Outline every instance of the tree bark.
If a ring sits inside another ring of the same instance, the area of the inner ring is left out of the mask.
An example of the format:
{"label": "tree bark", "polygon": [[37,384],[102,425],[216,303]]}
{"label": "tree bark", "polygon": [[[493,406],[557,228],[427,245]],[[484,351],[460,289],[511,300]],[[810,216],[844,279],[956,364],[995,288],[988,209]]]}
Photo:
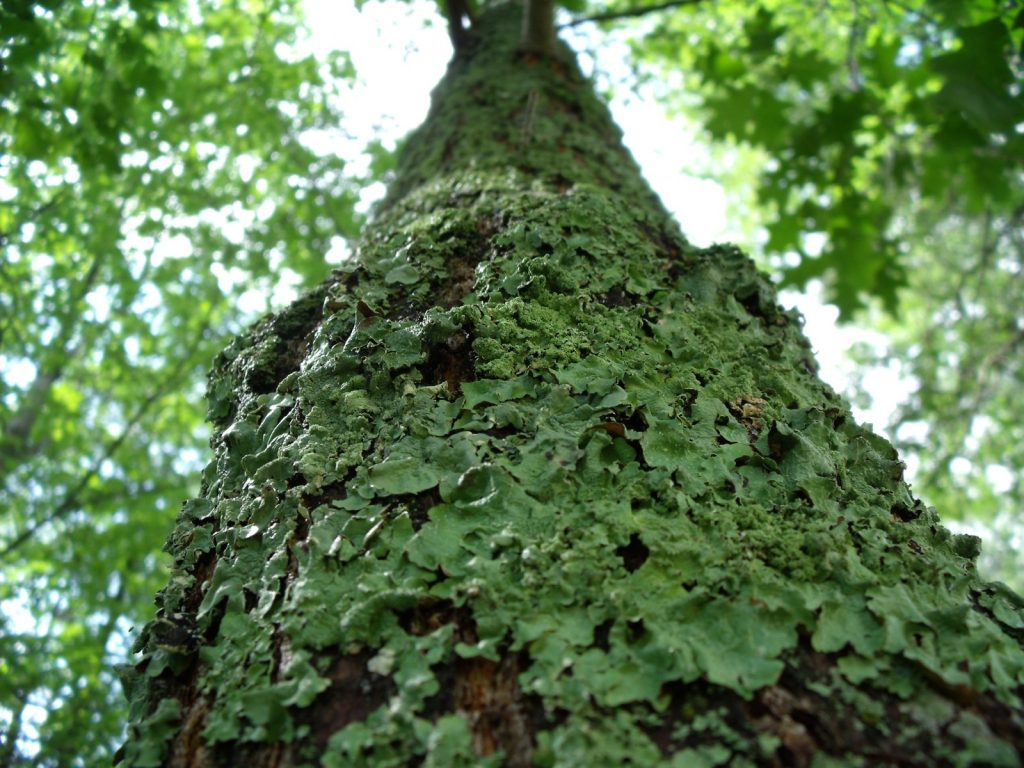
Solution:
{"label": "tree bark", "polygon": [[555,5],[554,0],[523,0],[524,5],[521,32],[520,50],[535,54],[546,55],[553,55],[557,48],[557,41],[555,29]]}
{"label": "tree bark", "polygon": [[1024,614],[1020,598],[975,576],[976,538],[952,535],[910,494],[892,446],[851,420],[847,407],[818,377],[797,316],[779,308],[769,282],[735,248],[687,245],[621,144],[620,133],[568,56],[528,57],[517,50],[521,13],[506,5],[483,12],[436,92],[429,118],[406,142],[391,189],[350,268],[235,341],[217,360],[209,385],[214,450],[201,497],[185,504],[169,544],[176,568],[159,600],[160,615],[140,637],[141,662],[124,676],[134,715],[124,761],[135,766],[633,765],[1018,765],[1021,759]]}

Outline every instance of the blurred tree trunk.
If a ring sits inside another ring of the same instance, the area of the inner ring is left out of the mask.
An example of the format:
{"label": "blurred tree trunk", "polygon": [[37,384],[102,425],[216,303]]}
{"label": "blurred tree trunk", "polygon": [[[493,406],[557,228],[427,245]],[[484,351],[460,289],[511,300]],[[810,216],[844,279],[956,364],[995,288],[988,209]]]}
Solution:
{"label": "blurred tree trunk", "polygon": [[950,535],[909,492],[891,446],[851,421],[845,404],[819,380],[797,317],[778,308],[770,283],[733,247],[694,248],[685,242],[621,144],[619,132],[564,48],[555,57],[517,48],[519,13],[507,5],[484,13],[468,27],[426,122],[404,145],[396,176],[352,266],[237,340],[218,358],[209,388],[215,452],[201,497],[186,503],[169,543],[177,567],[138,646],[143,660],[124,675],[134,715],[123,761],[134,766],[583,765],[1017,765],[1021,759],[1024,614],[1018,597],[975,576],[976,539]]}

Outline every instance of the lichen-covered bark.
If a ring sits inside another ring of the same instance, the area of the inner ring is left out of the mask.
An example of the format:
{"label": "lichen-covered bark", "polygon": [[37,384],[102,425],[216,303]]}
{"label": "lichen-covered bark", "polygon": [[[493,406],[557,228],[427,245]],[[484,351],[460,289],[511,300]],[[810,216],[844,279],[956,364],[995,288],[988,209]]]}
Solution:
{"label": "lichen-covered bark", "polygon": [[976,539],[950,535],[910,493],[891,445],[853,422],[844,403],[819,380],[797,317],[778,308],[770,284],[731,246],[699,250],[686,243],[642,180],[606,111],[570,61],[517,54],[518,18],[509,6],[489,12],[477,23],[440,87],[426,125],[407,141],[394,183],[351,268],[236,341],[218,360],[209,385],[215,452],[200,498],[186,502],[169,545],[177,566],[160,599],[161,617],[142,634],[142,660],[127,681],[134,717],[124,760],[130,765],[212,766],[959,765],[1018,765],[1023,745],[1024,615],[1020,599],[975,575]]}

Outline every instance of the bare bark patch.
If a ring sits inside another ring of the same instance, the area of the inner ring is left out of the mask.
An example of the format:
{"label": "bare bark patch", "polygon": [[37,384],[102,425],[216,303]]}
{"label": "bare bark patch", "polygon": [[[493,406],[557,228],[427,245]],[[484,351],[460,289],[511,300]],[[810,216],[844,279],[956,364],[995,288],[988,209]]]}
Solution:
{"label": "bare bark patch", "polygon": [[351,723],[363,721],[395,693],[395,683],[391,678],[373,673],[368,669],[368,663],[373,654],[374,650],[364,650],[357,654],[342,656],[333,660],[323,676],[331,683],[309,706],[295,711],[294,718],[297,725],[304,724],[310,726],[309,739],[316,745],[316,754],[323,754],[331,736]]}
{"label": "bare bark patch", "polygon": [[650,549],[644,544],[638,533],[632,533],[627,544],[618,548],[615,552],[620,558],[626,571],[630,573],[634,572],[640,568],[646,561],[650,553]]}
{"label": "bare bark patch", "polygon": [[461,256],[456,256],[449,264],[449,272],[448,277],[437,292],[437,305],[447,308],[455,307],[462,302],[463,298],[473,291],[476,279],[475,268],[477,261],[467,259]]}
{"label": "bare bark patch", "polygon": [[475,380],[475,373],[471,358],[471,342],[467,333],[460,331],[453,335],[444,343],[434,345],[421,369],[427,385],[446,384],[450,395],[455,396],[460,393],[462,382]]}
{"label": "bare bark patch", "polygon": [[505,765],[509,768],[525,768],[531,765],[534,748],[534,735],[523,694],[518,681],[519,669],[518,655],[506,654],[499,663],[483,658],[459,659],[455,664],[454,687],[454,709],[466,718],[472,734],[474,751],[480,758],[501,751],[505,752]]}

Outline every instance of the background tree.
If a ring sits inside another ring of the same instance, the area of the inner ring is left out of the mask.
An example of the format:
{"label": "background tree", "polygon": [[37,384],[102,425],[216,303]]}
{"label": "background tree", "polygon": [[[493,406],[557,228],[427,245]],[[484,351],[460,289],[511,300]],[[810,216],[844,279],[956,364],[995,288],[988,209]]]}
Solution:
{"label": "background tree", "polygon": [[[39,764],[92,760],[117,730],[117,710],[88,704],[110,696],[109,661],[121,654],[160,576],[157,549],[197,460],[202,440],[195,378],[240,323],[238,296],[268,295],[270,278],[292,269],[295,282],[317,283],[333,235],[353,236],[359,223],[352,209],[360,179],[344,178],[338,157],[317,157],[298,139],[306,129],[343,122],[322,67],[278,45],[293,38],[299,21],[291,5],[202,6],[196,16],[162,3],[3,4],[4,206],[0,210],[3,234],[4,488],[9,515],[4,532],[4,659],[19,659],[0,671],[6,754],[12,754],[19,730]],[[823,272],[847,310],[877,294],[893,305],[892,283],[903,274],[912,284],[901,296],[905,321],[898,326],[923,384],[907,422],[937,413],[921,459],[925,478],[957,500],[948,509],[974,507],[1007,518],[1019,486],[1000,495],[981,485],[986,466],[1016,467],[1011,395],[1020,357],[1012,300],[1021,258],[1012,218],[1019,205],[1019,102],[1015,100],[1020,30],[1009,7],[981,4],[828,6],[812,18],[798,5],[707,2],[641,19],[635,52],[657,71],[694,73],[682,90],[713,132],[761,145],[777,164],[760,188],[774,221],[767,250],[797,263],[792,251],[817,252],[801,233],[828,233],[822,257],[801,260],[790,279]],[[975,268],[953,289],[948,266],[964,263],[955,238],[940,231],[979,241]],[[966,438],[975,458],[973,475],[944,472]],[[856,260],[841,259],[843,238],[864,251]],[[353,74],[343,57],[332,64],[332,76]],[[575,6],[580,17],[600,10]]]}

